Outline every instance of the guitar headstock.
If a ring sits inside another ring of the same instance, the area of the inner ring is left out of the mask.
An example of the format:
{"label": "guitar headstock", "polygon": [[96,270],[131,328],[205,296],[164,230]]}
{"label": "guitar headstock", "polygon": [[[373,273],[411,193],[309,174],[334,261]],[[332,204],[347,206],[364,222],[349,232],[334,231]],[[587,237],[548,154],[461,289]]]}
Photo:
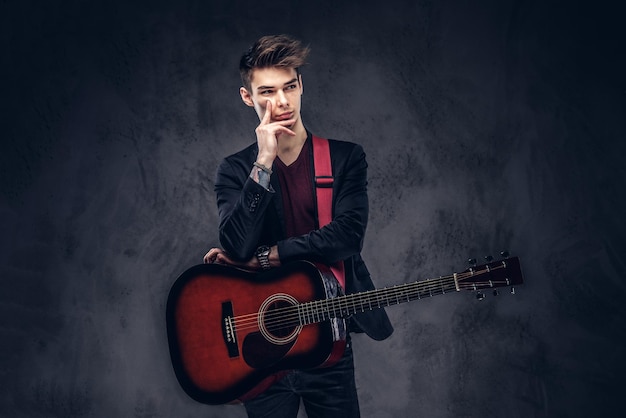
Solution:
{"label": "guitar headstock", "polygon": [[[474,265],[462,273],[456,274],[456,282],[459,290],[464,290],[477,291],[477,299],[482,300],[485,295],[479,290],[488,289],[494,289],[494,295],[498,294],[496,289],[500,287],[510,287],[512,295],[516,292],[514,286],[523,283],[523,279],[520,262],[518,257],[508,257],[508,253],[502,253],[507,257],[499,261],[491,261],[492,257],[485,257],[489,262],[478,266]],[[476,260],[470,260],[470,264],[474,264]]]}

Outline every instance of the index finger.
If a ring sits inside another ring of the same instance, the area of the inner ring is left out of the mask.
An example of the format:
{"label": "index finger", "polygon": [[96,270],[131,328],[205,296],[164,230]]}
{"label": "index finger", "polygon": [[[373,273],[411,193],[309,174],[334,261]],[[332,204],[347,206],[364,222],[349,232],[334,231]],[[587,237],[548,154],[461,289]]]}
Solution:
{"label": "index finger", "polygon": [[261,121],[261,124],[268,124],[270,121],[271,117],[272,105],[270,100],[269,99],[266,103],[265,113]]}

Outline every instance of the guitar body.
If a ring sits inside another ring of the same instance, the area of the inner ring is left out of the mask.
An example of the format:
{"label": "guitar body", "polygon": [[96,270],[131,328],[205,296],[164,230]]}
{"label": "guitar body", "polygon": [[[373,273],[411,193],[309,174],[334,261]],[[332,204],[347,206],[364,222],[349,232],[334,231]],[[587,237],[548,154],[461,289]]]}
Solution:
{"label": "guitar body", "polygon": [[217,264],[198,265],[187,270],[177,279],[169,294],[166,316],[170,353],[176,376],[186,393],[199,402],[210,404],[222,404],[248,399],[263,391],[277,379],[281,371],[297,368],[325,367],[336,363],[343,353],[346,335],[344,320],[335,318],[316,323],[302,325],[301,314],[296,305],[337,296],[338,288],[334,277],[310,263],[302,261],[261,273],[254,273]]}

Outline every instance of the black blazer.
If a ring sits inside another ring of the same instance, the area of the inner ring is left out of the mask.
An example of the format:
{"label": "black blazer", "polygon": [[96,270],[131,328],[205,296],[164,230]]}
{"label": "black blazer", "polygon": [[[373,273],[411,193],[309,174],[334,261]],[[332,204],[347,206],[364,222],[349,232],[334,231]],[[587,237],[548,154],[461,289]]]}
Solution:
{"label": "black blazer", "polygon": [[[281,263],[300,259],[330,264],[344,259],[346,270],[346,293],[355,293],[374,289],[370,274],[360,255],[368,218],[367,177],[367,164],[364,151],[360,145],[344,141],[330,140],[331,161],[334,179],[333,190],[333,221],[326,226],[301,236],[286,237],[279,181],[277,176],[271,176],[269,191],[248,177],[258,152],[256,143],[224,159],[217,170],[215,188],[220,219],[219,236],[222,247],[233,258],[244,261],[250,259],[259,245],[277,245]],[[375,340],[385,339],[394,331],[384,309],[372,310],[352,316],[351,330],[362,331]],[[305,146],[312,147],[310,132]]]}

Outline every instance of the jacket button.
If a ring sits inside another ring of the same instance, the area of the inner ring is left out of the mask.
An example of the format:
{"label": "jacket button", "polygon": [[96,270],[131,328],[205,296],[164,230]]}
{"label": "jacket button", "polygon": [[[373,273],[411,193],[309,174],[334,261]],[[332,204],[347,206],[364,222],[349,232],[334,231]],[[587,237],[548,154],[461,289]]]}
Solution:
{"label": "jacket button", "polygon": [[252,198],[252,200],[249,207],[250,212],[254,212],[256,209],[261,198],[260,194],[256,193]]}

